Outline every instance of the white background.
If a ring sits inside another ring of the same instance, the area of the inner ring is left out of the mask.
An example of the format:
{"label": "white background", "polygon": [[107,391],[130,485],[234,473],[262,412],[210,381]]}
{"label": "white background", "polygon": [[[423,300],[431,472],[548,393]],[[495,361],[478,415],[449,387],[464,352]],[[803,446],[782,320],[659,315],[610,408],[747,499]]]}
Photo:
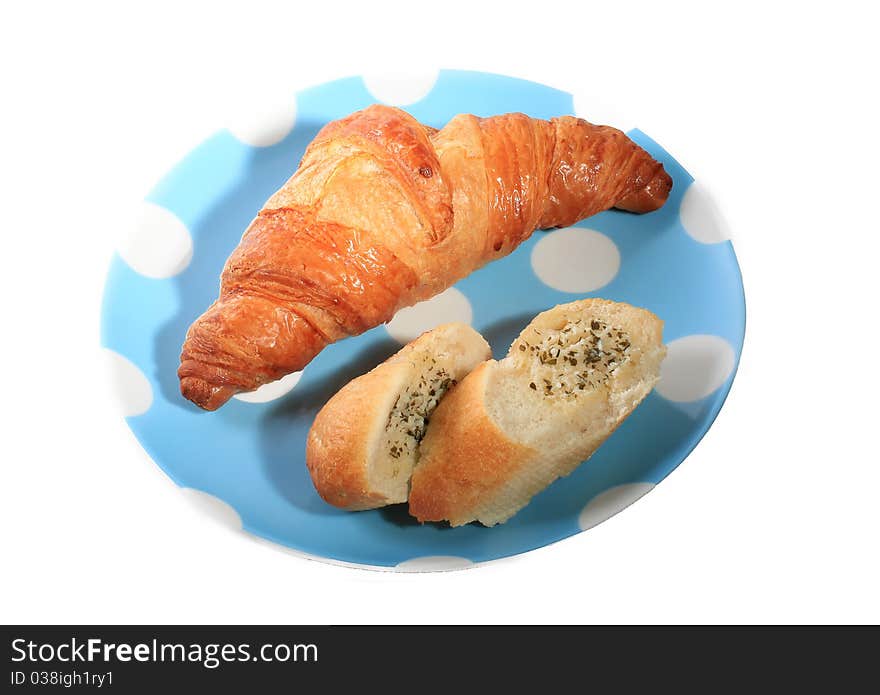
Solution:
{"label": "white background", "polygon": [[[379,3],[209,3],[125,3],[5,4],[0,18],[2,249],[2,441],[0,619],[4,622],[742,622],[879,621],[880,466],[873,444],[876,429],[878,265],[877,26],[856,3],[835,2],[823,9],[716,3],[489,3],[472,1],[378,7]],[[165,170],[233,113],[274,93],[360,72],[441,67],[502,72],[593,95],[649,132],[713,191],[732,228],[746,286],[749,314],[745,349],[737,381],[717,422],[694,453],[651,494],[612,520],[585,534],[520,557],[462,572],[411,576],[353,570],[300,559],[234,531],[192,504],[143,453],[108,397],[97,336],[103,278],[117,239],[131,223],[139,201]]]}

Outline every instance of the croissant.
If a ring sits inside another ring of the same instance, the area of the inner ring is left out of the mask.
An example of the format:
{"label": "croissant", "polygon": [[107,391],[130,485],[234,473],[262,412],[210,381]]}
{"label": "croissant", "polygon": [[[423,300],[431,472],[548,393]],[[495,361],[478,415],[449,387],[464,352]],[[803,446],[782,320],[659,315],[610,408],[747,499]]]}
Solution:
{"label": "croissant", "polygon": [[537,229],[566,226],[611,207],[642,214],[657,209],[665,203],[673,182],[662,166],[618,129],[567,116],[540,121],[518,113],[482,118],[462,113],[438,131],[422,124],[401,109],[376,104],[325,126],[308,147],[297,171],[264,205],[223,268],[219,298],[189,327],[178,372],[182,395],[206,410],[215,410],[233,396],[302,369],[328,344],[389,321],[398,310],[433,296],[485,264],[508,254]]}

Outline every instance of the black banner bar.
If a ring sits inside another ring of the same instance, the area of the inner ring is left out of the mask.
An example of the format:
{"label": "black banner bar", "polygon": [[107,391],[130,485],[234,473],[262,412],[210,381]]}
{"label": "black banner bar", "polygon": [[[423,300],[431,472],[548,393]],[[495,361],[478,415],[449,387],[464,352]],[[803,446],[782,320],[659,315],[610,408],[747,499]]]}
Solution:
{"label": "black banner bar", "polygon": [[880,632],[876,628],[710,627],[488,627],[170,626],[5,626],[0,629],[5,645],[7,673],[0,676],[0,692],[63,692],[71,690],[131,693],[217,688],[222,692],[261,692],[273,684],[288,690],[314,685],[333,692],[344,687],[368,689],[432,686],[471,691],[478,681],[522,686],[527,681],[559,684],[581,682],[584,688],[598,681],[630,686],[638,682],[701,685],[707,693],[732,684],[759,690],[775,685],[787,691],[804,676],[812,686],[825,682],[839,693],[865,683],[861,678],[880,652]]}

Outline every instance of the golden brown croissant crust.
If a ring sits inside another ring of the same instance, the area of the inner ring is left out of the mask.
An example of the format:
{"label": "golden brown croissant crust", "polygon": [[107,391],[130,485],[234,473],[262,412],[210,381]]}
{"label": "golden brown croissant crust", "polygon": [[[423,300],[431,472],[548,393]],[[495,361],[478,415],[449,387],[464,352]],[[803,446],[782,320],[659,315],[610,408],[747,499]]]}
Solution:
{"label": "golden brown croissant crust", "polygon": [[259,212],[223,269],[219,299],[188,329],[178,373],[183,395],[204,409],[215,410],[237,392],[248,391],[302,368],[328,344],[386,322],[401,308],[433,296],[482,265],[510,253],[536,229],[565,226],[612,207],[639,213],[655,210],[664,204],[673,183],[660,164],[619,130],[567,116],[545,121],[514,113],[484,119],[460,114],[440,131],[424,126],[399,108],[376,105],[325,126],[308,147],[298,170]]}

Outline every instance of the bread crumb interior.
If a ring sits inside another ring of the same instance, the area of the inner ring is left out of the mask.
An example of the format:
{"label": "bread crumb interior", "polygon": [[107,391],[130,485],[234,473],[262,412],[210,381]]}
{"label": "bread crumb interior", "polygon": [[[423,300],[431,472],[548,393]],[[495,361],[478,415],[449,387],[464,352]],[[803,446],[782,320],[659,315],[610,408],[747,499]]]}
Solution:
{"label": "bread crumb interior", "polygon": [[513,355],[521,369],[525,367],[530,379],[529,388],[548,398],[572,400],[585,391],[591,391],[607,384],[609,378],[630,358],[631,338],[625,331],[597,318],[588,319],[578,318],[568,322],[560,329],[536,329],[526,338],[519,338],[513,348]]}
{"label": "bread crumb interior", "polygon": [[397,478],[402,474],[410,475],[414,464],[419,443],[423,438],[431,415],[446,391],[457,383],[444,365],[446,355],[423,355],[424,362],[420,378],[407,386],[400,394],[390,413],[382,446],[386,455],[380,456],[381,466],[388,466],[388,471],[377,471],[384,477]]}

